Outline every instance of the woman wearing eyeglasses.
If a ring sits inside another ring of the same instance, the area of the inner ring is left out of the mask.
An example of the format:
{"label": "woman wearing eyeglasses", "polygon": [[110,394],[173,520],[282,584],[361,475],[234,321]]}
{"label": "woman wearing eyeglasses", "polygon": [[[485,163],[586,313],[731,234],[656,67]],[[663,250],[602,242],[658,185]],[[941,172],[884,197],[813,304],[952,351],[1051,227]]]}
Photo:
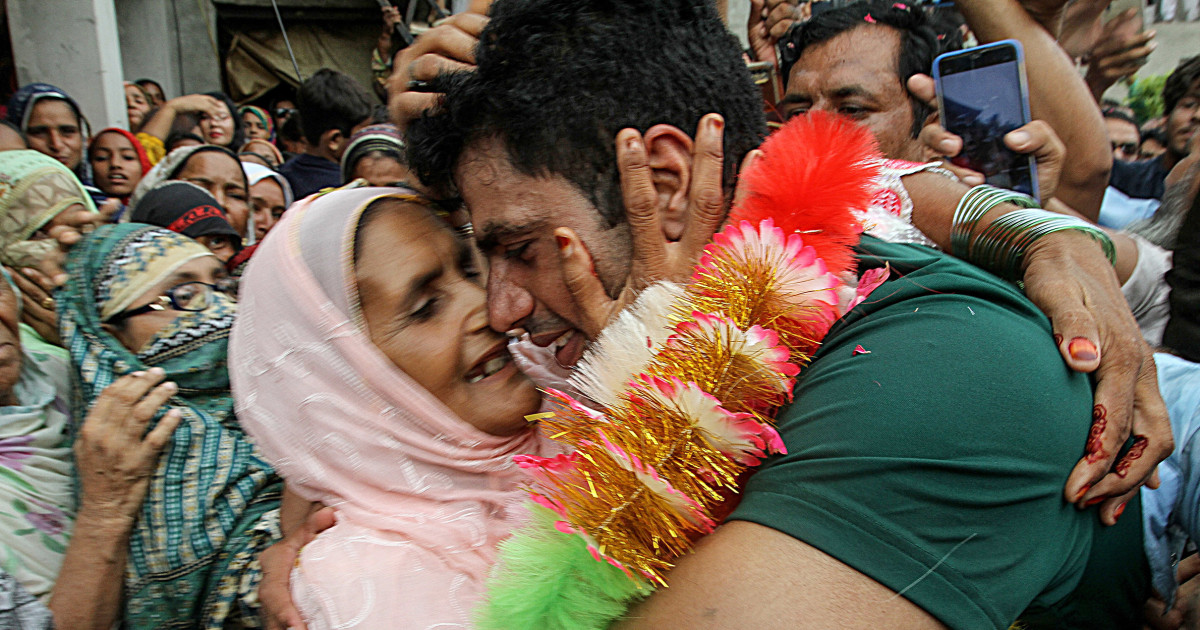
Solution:
{"label": "woman wearing eyeglasses", "polygon": [[[67,266],[70,279],[60,294],[60,326],[81,388],[75,402],[79,418],[104,388],[122,376],[159,367],[178,388],[150,422],[151,430],[163,421],[168,410],[179,409],[179,424],[163,451],[128,538],[121,624],[128,628],[157,628],[179,619],[192,620],[195,628],[237,627],[257,617],[258,553],[278,537],[278,511],[281,483],[244,434],[234,415],[226,363],[228,336],[236,310],[221,263],[209,250],[186,236],[160,228],[132,223],[100,227],[72,249]],[[117,619],[106,619],[92,627],[109,627]]]}

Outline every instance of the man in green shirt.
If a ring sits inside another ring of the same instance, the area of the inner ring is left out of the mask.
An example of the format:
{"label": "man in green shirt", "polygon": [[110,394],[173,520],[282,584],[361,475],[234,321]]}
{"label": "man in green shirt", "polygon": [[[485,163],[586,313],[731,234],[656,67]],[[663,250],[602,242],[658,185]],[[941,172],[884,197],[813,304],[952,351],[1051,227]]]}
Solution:
{"label": "man in green shirt", "polygon": [[[1093,415],[1089,379],[1065,366],[1051,339],[1051,324],[1018,290],[993,276],[927,248],[865,240],[858,251],[863,269],[891,261],[894,276],[834,328],[819,355],[798,381],[795,404],[780,415],[780,429],[791,454],[768,462],[747,485],[741,508],[675,569],[666,588],[629,615],[630,627],[981,627],[1006,627],[1030,606],[1047,609],[1066,601],[1088,564],[1099,519],[1063,500],[1063,486],[1083,453]],[[414,166],[428,182],[460,193],[472,214],[476,237],[489,262],[489,310],[494,329],[526,331],[564,366],[577,361],[596,326],[589,304],[570,292],[562,273],[565,260],[586,256],[609,297],[633,291],[649,269],[670,266],[630,257],[647,250],[624,216],[640,212],[628,199],[648,198],[666,262],[688,260],[687,247],[707,240],[728,201],[704,192],[714,177],[732,190],[734,166],[756,145],[763,125],[758,93],[747,80],[737,48],[704,2],[507,2],[499,1],[475,55],[478,69],[428,86],[446,92],[443,115],[412,122],[408,131]],[[918,174],[913,203],[942,212],[942,228],[925,230],[933,240],[948,240],[949,216],[966,188],[933,174]],[[1099,254],[1082,234],[1042,240],[1041,256],[1059,246]],[[725,160],[701,139],[714,134],[725,137]],[[1158,430],[1153,460],[1171,442]],[[619,170],[644,177],[621,188]],[[704,117],[695,139],[687,132],[710,110],[725,118]],[[1057,269],[1069,274],[1078,259],[1071,255]],[[1104,284],[1121,301],[1114,278]],[[1085,263],[1099,277],[1107,270]]]}

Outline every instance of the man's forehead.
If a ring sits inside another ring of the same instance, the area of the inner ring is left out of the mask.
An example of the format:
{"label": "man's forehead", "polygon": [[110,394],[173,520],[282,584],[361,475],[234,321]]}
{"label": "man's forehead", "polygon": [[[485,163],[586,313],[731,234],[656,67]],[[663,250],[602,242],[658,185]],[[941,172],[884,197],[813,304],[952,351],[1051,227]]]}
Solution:
{"label": "man's forehead", "polygon": [[816,73],[822,76],[851,77],[855,74],[876,74],[885,73],[898,76],[900,45],[900,33],[894,29],[884,26],[866,24],[804,49],[792,69],[792,77],[796,77],[798,73]]}
{"label": "man's forehead", "polygon": [[893,28],[868,25],[845,32],[827,41],[806,48],[793,67],[787,88],[788,93],[804,90],[819,89],[831,91],[850,85],[876,86],[885,84],[889,85],[898,80],[899,33]]}
{"label": "man's forehead", "polygon": [[499,141],[487,140],[474,143],[465,149],[455,171],[455,180],[481,241],[489,234],[505,236],[522,231],[527,232],[545,225],[552,214],[563,226],[572,227],[572,219],[581,211],[589,215],[598,214],[590,202],[575,185],[561,175],[554,174],[532,175],[522,172],[515,167],[508,152]]}

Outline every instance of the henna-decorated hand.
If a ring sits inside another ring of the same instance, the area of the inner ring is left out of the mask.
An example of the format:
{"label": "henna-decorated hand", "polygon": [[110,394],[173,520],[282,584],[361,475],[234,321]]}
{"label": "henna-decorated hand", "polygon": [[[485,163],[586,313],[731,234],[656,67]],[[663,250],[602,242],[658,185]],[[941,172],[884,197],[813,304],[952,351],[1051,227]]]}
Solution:
{"label": "henna-decorated hand", "polygon": [[[1096,243],[1083,233],[1064,230],[1039,239],[1027,252],[1024,280],[1028,297],[1051,319],[1057,345],[1071,370],[1095,373],[1095,402],[1092,429],[1086,443],[1086,454],[1070,474],[1064,491],[1067,500],[1083,507],[1100,503],[1101,521],[1113,525],[1127,502],[1142,484],[1157,487],[1156,466],[1173,451],[1173,438],[1165,405],[1159,393],[1152,352],[1143,339],[1120,290],[1114,271]],[[1131,435],[1135,442],[1118,462],[1117,455]]]}

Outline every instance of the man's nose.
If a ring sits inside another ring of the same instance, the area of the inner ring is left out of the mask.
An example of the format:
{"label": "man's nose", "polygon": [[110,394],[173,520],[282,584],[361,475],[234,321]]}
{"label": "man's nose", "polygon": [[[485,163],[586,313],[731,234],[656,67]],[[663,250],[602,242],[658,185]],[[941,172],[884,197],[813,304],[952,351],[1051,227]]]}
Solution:
{"label": "man's nose", "polygon": [[520,327],[520,323],[532,314],[534,301],[531,294],[524,288],[513,282],[503,270],[503,265],[493,265],[489,272],[487,287],[487,308],[489,323],[494,330],[502,333]]}

